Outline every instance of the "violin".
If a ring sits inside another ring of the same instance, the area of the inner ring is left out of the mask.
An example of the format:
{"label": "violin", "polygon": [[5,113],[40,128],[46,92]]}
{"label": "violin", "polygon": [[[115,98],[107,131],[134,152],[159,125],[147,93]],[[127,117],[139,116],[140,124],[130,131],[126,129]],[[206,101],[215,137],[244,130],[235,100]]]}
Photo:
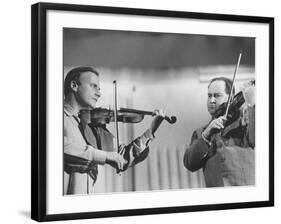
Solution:
{"label": "violin", "polygon": [[234,90],[234,84],[236,76],[240,63],[240,62],[242,55],[242,51],[240,51],[234,73],[231,86],[230,94],[229,94],[227,102],[220,105],[218,109],[217,109],[215,113],[214,118],[217,118],[223,116],[225,121],[224,124],[224,128],[223,130],[213,129],[211,135],[213,139],[218,139],[222,136],[226,136],[229,133],[236,130],[240,125],[240,120],[239,118],[241,117],[240,110],[241,106],[245,103],[245,99],[241,90],[239,93],[237,93],[233,98]]}
{"label": "violin", "polygon": [[[215,134],[221,132],[221,136],[228,136],[226,135],[239,136],[242,132],[238,130],[241,125],[240,119],[241,117],[241,112],[240,107],[244,104],[245,100],[245,99],[241,90],[240,92],[235,95],[229,107],[229,111],[227,115],[226,119],[224,123],[224,129],[220,131],[221,130],[216,129],[212,130],[212,134]],[[214,116],[217,118],[224,115],[226,110],[226,103],[222,103],[216,111]]]}
{"label": "violin", "polygon": [[[155,116],[155,112],[126,108],[120,108],[117,112],[117,122],[128,123],[138,123],[142,121],[143,121],[145,115]],[[110,109],[102,108],[96,108],[92,110],[87,113],[90,113],[90,121],[93,125],[97,126],[99,125],[103,125],[107,124],[111,122],[115,122],[115,111]],[[170,116],[172,117],[165,116],[164,118],[168,123],[173,124],[174,124],[177,120],[175,116]],[[87,111],[82,111],[79,113],[84,113]]]}
{"label": "violin", "polygon": [[[138,123],[143,121],[145,115],[149,115],[152,116],[156,115],[155,112],[149,111],[141,110],[126,108],[121,108],[117,109],[117,80],[113,81],[114,89],[114,110],[110,109],[102,108],[95,108],[91,110],[80,110],[80,116],[84,118],[82,119],[89,124],[91,123],[91,127],[95,126],[99,126],[106,129],[106,125],[113,121],[115,125],[116,136],[115,141],[115,145],[117,146],[117,150],[119,150],[118,145],[119,147],[119,139],[118,122],[127,123]],[[151,131],[153,135],[164,119],[170,124],[174,124],[177,120],[175,116],[168,117],[168,116],[163,117],[161,116],[157,116],[154,124]]]}
{"label": "violin", "polygon": [[[224,126],[227,126],[239,119],[241,114],[240,111],[241,106],[245,103],[245,99],[243,95],[242,91],[240,91],[234,96],[229,106],[228,115],[227,113],[226,120]],[[216,111],[214,115],[215,118],[217,118],[221,116],[224,116],[227,108],[227,103],[222,103]]]}

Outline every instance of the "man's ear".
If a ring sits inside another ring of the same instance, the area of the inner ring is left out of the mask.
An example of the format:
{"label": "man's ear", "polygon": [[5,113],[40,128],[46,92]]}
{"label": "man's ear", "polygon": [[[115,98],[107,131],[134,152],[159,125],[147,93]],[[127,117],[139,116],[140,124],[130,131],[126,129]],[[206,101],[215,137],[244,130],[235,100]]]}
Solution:
{"label": "man's ear", "polygon": [[78,91],[78,85],[76,81],[74,80],[73,80],[70,82],[70,86],[73,91],[76,92]]}

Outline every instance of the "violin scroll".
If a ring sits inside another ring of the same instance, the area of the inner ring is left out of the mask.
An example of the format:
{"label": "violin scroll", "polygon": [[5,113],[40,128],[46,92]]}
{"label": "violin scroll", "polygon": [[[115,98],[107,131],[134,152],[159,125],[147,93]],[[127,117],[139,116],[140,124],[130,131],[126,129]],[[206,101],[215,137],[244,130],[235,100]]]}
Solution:
{"label": "violin scroll", "polygon": [[168,123],[172,124],[176,123],[177,119],[175,116],[170,116],[172,117],[165,116],[165,118],[164,118]]}

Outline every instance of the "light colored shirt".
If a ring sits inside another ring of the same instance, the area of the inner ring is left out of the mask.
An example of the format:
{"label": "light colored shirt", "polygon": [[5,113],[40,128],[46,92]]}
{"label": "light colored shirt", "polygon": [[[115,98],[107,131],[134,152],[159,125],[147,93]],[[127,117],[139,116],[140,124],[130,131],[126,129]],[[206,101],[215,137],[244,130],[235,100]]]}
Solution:
{"label": "light colored shirt", "polygon": [[[91,162],[95,161],[99,164],[104,164],[106,160],[106,152],[97,149],[92,146],[87,144],[79,128],[79,124],[73,116],[78,116],[74,112],[73,108],[69,104],[65,103],[64,106],[64,154],[72,156],[76,158],[80,158],[82,160],[87,161],[85,165],[86,167],[91,165]],[[93,181],[85,171],[85,173],[79,172],[75,172],[67,173],[64,169],[64,194],[81,194],[90,193],[93,183]]]}

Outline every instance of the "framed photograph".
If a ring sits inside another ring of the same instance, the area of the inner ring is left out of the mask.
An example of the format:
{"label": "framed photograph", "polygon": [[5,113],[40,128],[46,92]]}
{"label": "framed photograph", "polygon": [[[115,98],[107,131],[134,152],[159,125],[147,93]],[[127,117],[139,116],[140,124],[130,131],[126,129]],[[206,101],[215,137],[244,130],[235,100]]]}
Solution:
{"label": "framed photograph", "polygon": [[274,206],[274,18],[189,12],[45,3],[32,4],[32,184],[32,220],[45,221],[185,212],[270,206]]}

